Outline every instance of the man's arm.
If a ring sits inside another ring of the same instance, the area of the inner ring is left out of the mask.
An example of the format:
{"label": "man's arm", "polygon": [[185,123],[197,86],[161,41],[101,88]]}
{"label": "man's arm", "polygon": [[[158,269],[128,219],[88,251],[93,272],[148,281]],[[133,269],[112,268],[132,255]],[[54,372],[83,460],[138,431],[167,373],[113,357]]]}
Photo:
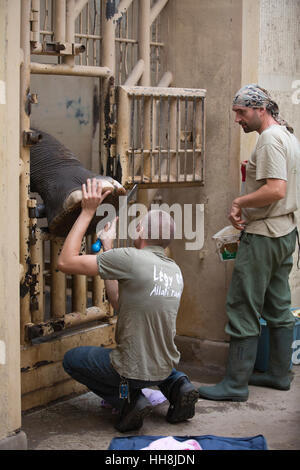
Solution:
{"label": "man's arm", "polygon": [[111,191],[109,190],[102,194],[102,186],[100,181],[93,178],[92,183],[90,179],[87,180],[87,185],[82,185],[83,196],[82,203],[82,211],[74,224],[65,241],[58,260],[58,269],[67,274],[81,274],[89,276],[94,276],[99,273],[97,263],[96,255],[79,255],[80,251],[82,240],[91,221],[95,213],[97,208]]}
{"label": "man's arm", "polygon": [[[108,251],[113,248],[113,242],[116,237],[116,223],[118,218],[115,218],[112,222],[107,224],[104,229],[100,231],[97,235],[101,240],[104,252]],[[114,309],[118,311],[119,303],[118,305],[119,297],[119,286],[117,280],[104,280],[105,287],[107,296],[109,301]]]}
{"label": "man's arm", "polygon": [[242,219],[242,208],[257,208],[266,206],[271,204],[279,200],[284,198],[286,193],[286,182],[285,180],[269,178],[263,186],[256,191],[246,195],[238,197],[232,202],[231,210],[229,215],[229,219],[232,225],[239,230],[243,230],[245,226],[245,220]]}

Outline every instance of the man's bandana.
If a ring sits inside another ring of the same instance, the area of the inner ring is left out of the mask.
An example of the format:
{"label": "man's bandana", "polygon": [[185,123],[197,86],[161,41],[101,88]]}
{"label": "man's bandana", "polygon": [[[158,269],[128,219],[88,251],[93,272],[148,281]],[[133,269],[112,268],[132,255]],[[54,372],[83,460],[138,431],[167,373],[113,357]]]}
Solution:
{"label": "man's bandana", "polygon": [[269,93],[265,90],[254,84],[250,84],[243,87],[237,92],[233,101],[233,105],[240,106],[256,108],[257,107],[265,107],[272,102],[273,103]]}
{"label": "man's bandana", "polygon": [[294,132],[292,127],[279,115],[279,108],[276,102],[272,100],[272,99],[268,91],[262,88],[256,84],[250,84],[241,88],[237,93],[234,98],[233,102],[233,106],[239,106],[255,108],[265,108],[269,111],[276,122],[281,125],[286,126],[289,132],[292,133]]}

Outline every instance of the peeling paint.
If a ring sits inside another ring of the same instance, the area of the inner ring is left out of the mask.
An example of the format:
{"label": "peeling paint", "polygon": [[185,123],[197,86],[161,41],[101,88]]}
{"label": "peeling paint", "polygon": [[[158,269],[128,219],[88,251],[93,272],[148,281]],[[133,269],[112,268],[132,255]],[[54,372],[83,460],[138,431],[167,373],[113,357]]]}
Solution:
{"label": "peeling paint", "polygon": [[106,3],[106,10],[105,15],[106,13],[106,19],[109,20],[117,13],[117,9],[116,7],[115,0],[107,0]]}
{"label": "peeling paint", "polygon": [[80,96],[77,100],[70,99],[66,100],[66,102],[67,116],[69,117],[73,117],[78,120],[79,124],[81,125],[85,125],[89,124],[90,119],[89,110],[87,106],[82,105],[81,98]]}

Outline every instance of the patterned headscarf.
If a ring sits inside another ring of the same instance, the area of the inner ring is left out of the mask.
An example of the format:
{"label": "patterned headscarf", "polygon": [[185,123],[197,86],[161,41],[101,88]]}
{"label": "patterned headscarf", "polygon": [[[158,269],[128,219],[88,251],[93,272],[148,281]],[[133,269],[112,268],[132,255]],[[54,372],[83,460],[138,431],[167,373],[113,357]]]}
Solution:
{"label": "patterned headscarf", "polygon": [[294,132],[293,128],[279,115],[279,108],[276,102],[272,100],[272,99],[268,91],[256,84],[250,84],[243,87],[239,90],[235,96],[233,101],[233,105],[240,106],[255,108],[259,108],[263,107],[267,109],[271,114],[274,119],[281,125],[286,126],[290,133]]}

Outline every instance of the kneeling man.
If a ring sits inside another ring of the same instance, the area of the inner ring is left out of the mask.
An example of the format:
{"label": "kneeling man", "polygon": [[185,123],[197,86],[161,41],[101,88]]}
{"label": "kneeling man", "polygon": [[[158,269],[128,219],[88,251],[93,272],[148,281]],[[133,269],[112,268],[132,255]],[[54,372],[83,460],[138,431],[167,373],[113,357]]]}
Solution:
{"label": "kneeling man", "polygon": [[115,220],[102,237],[103,253],[96,255],[79,255],[82,239],[91,220],[98,206],[105,198],[107,193],[102,193],[101,181],[94,179],[83,186],[82,211],[67,237],[59,259],[58,267],[61,271],[70,274],[99,275],[104,279],[109,300],[118,313],[116,329],[116,348],[90,347],[84,346],[72,349],[66,353],[63,364],[66,372],[119,410],[119,419],[115,427],[120,433],[138,429],[142,426],[143,420],[152,410],[151,404],[141,391],[144,387],[158,386],[170,403],[166,418],[169,423],[178,423],[193,417],[195,413],[195,405],[198,399],[198,391],[185,374],[176,370],[180,355],[174,342],[176,331],[176,321],[183,285],[182,274],[177,264],[165,255],[165,249],[174,237],[175,225],[173,219],[165,211],[149,211],[137,226],[137,237],[134,242],[134,247],[113,249],[113,241],[115,237]]}

